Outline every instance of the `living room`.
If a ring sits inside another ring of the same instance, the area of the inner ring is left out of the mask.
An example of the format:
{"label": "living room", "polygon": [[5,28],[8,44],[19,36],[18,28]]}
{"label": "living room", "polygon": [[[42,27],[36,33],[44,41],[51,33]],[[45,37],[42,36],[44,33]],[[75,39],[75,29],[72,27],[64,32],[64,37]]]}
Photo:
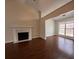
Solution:
{"label": "living room", "polygon": [[6,59],[73,59],[74,57],[74,44],[73,46],[74,42],[74,0],[61,0],[63,1],[57,0],[5,0],[5,16],[6,14],[5,19],[5,45]]}

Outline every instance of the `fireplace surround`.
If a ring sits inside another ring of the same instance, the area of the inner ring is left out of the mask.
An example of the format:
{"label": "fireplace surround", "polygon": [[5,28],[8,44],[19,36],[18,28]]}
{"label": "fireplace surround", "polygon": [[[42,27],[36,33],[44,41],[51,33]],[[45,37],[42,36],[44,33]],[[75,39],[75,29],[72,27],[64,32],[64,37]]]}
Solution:
{"label": "fireplace surround", "polygon": [[25,42],[23,41],[28,41],[32,40],[32,27],[13,27],[13,39],[14,37],[13,41],[14,43]]}

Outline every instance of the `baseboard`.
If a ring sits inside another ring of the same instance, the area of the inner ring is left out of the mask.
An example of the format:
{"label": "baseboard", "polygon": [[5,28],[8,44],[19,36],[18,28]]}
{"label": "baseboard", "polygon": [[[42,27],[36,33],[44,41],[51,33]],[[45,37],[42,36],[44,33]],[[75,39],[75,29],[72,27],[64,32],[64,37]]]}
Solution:
{"label": "baseboard", "polygon": [[12,43],[14,41],[5,41],[5,43]]}
{"label": "baseboard", "polygon": [[41,39],[46,40],[45,38],[40,37]]}
{"label": "baseboard", "polygon": [[40,38],[46,40],[46,37],[42,37]]}
{"label": "baseboard", "polygon": [[31,39],[41,39],[46,40],[44,38],[40,37],[35,37]]}
{"label": "baseboard", "polygon": [[[45,41],[45,38],[39,37],[32,37],[32,39],[44,39]],[[14,41],[5,41],[5,43],[12,43]]]}
{"label": "baseboard", "polygon": [[49,37],[57,36],[59,35],[53,35],[45,37],[45,39]]}
{"label": "baseboard", "polygon": [[40,36],[36,36],[32,37],[32,39],[36,38],[40,38]]}
{"label": "baseboard", "polygon": [[34,37],[31,39],[37,39],[42,37]]}

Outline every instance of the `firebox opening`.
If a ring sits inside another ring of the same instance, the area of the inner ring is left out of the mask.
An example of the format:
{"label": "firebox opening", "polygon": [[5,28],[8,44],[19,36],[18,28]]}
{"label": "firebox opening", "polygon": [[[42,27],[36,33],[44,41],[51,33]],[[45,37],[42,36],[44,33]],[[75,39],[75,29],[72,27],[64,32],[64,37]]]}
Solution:
{"label": "firebox opening", "polygon": [[18,33],[18,40],[24,40],[29,39],[29,32],[22,32]]}

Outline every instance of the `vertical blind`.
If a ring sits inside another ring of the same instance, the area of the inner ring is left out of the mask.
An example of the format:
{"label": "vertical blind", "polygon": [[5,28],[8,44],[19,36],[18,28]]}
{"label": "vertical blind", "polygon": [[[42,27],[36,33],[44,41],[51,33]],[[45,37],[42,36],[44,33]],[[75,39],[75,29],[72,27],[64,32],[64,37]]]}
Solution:
{"label": "vertical blind", "polygon": [[59,35],[71,36],[72,38],[74,35],[74,22],[72,21],[69,21],[65,22],[59,22]]}

